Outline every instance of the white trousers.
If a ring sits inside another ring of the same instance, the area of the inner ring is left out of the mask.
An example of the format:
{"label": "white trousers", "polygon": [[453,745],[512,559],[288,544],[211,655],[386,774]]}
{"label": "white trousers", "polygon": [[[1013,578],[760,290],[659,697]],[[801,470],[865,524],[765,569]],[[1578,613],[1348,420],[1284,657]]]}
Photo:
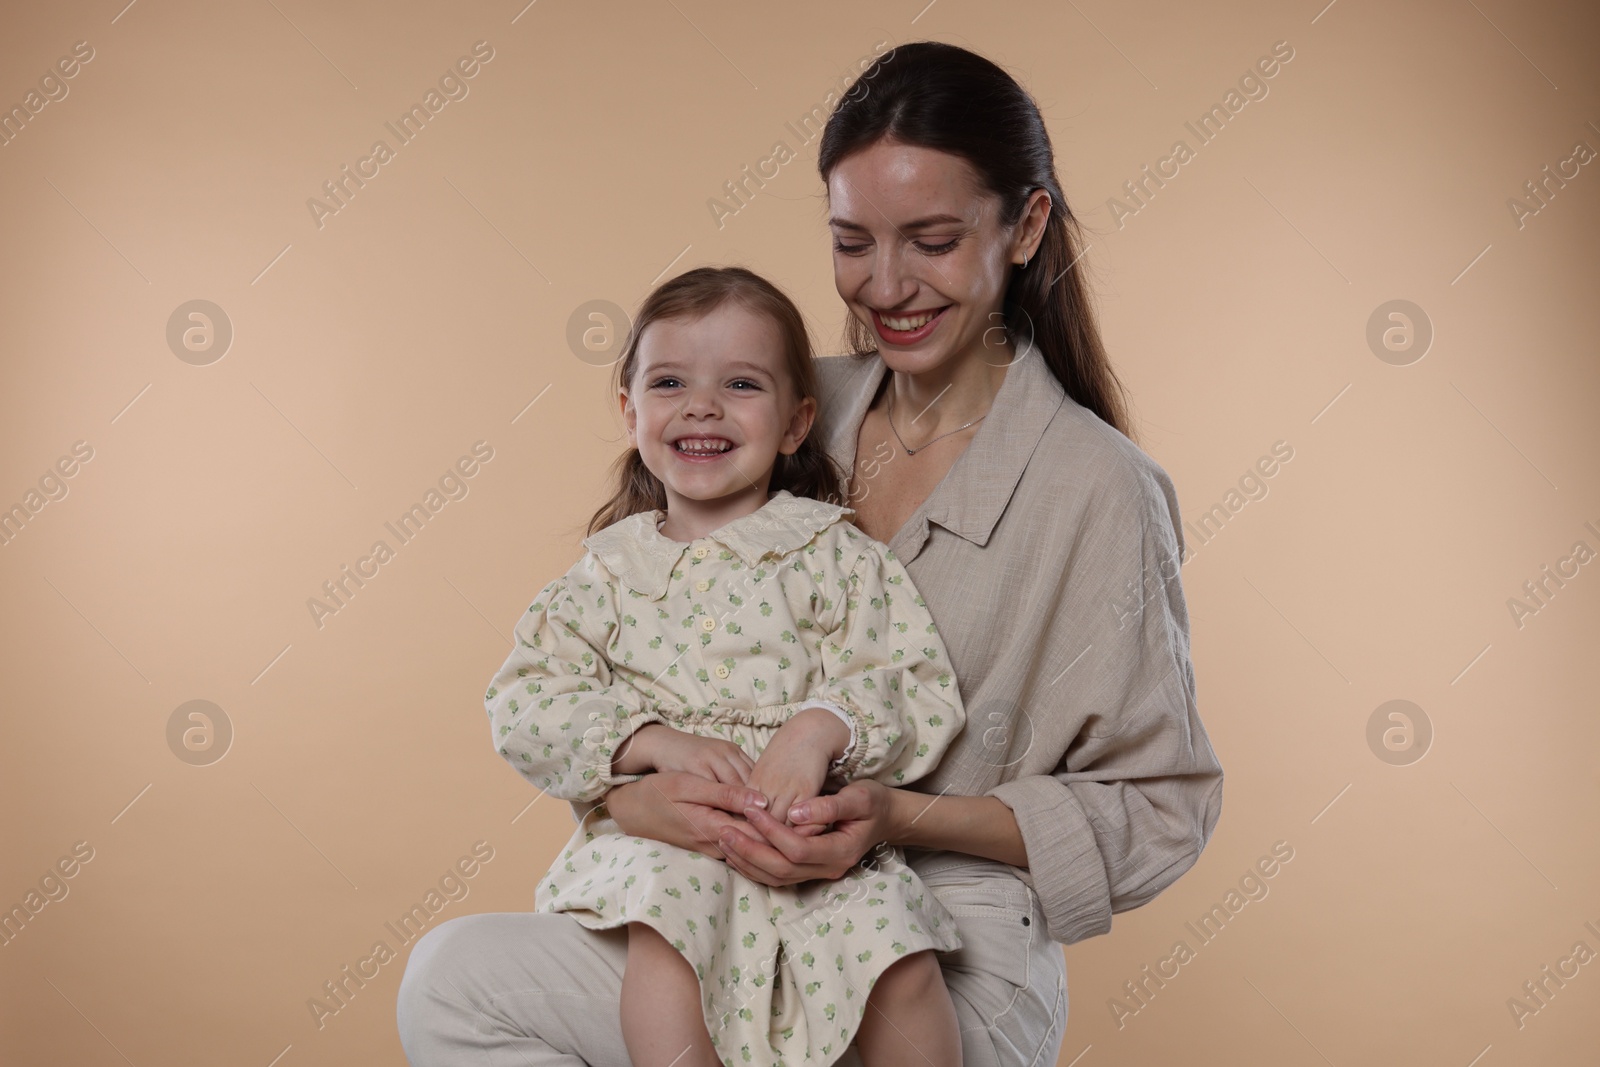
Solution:
{"label": "white trousers", "polygon": [[[563,913],[482,913],[449,920],[426,933],[414,946],[398,993],[397,1019],[401,1043],[413,1067],[632,1067],[621,1031],[619,1002],[628,942],[627,928],[591,932]],[[963,1046],[963,1067],[1054,1067],[1068,1017],[1063,947],[1047,938],[1039,899],[1006,865],[957,853],[907,849],[906,858],[957,921],[964,947],[938,956],[958,1014]],[[853,1044],[836,1063],[841,1067],[863,1067]]]}

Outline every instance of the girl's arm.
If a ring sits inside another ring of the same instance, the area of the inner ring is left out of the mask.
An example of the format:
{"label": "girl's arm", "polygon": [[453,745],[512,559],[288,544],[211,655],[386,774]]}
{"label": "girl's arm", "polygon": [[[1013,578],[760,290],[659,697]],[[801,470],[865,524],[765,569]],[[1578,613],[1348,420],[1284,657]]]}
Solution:
{"label": "girl's arm", "polygon": [[909,783],[931,772],[967,720],[947,652],[926,605],[901,562],[887,546],[847,527],[846,536],[861,549],[843,582],[833,629],[823,636],[818,647],[822,680],[810,696],[843,708],[854,724],[855,744],[846,754],[839,776],[844,781],[870,777],[891,786]]}
{"label": "girl's arm", "polygon": [[617,621],[614,583],[592,556],[587,556],[566,575],[548,584],[515,626],[516,645],[492,681],[484,700],[498,752],[525,778],[545,792],[576,803],[598,799],[614,784],[634,781],[638,775],[622,773],[612,766],[616,747],[646,723],[660,722],[653,695],[615,677],[604,649]]}

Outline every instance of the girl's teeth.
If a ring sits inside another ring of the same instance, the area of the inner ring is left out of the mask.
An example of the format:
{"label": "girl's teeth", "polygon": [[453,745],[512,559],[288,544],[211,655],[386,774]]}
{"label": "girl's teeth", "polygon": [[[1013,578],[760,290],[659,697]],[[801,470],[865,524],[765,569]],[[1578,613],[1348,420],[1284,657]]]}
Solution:
{"label": "girl's teeth", "polygon": [[932,312],[906,318],[899,318],[881,315],[882,320],[887,327],[898,331],[909,331],[917,329],[929,322],[938,313]]}
{"label": "girl's teeth", "polygon": [[686,453],[701,455],[720,454],[732,448],[731,444],[721,442],[717,443],[703,442],[694,443],[688,442],[679,442],[679,450]]}

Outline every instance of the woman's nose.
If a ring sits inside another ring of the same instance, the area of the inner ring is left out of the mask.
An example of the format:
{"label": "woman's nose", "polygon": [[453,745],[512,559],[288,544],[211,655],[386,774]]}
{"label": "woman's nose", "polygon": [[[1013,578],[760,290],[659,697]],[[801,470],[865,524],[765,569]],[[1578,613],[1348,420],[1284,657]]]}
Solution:
{"label": "woman's nose", "polygon": [[912,297],[917,290],[917,281],[907,272],[893,241],[880,244],[870,261],[870,275],[862,291],[862,299],[872,307],[880,309],[896,308]]}

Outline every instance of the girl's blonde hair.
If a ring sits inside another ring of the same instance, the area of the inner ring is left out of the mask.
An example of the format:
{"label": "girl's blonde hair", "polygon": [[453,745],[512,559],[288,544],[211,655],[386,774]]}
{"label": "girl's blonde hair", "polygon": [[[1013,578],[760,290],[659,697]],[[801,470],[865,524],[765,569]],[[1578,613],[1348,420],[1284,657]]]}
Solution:
{"label": "girl's blonde hair", "polygon": [[[646,327],[661,319],[696,319],[733,300],[756,315],[765,316],[779,328],[789,380],[798,398],[817,398],[818,388],[810,338],[801,312],[781,290],[753,272],[741,267],[699,267],[671,279],[655,289],[643,301],[625,343],[613,392],[631,389],[638,365],[638,346]],[[809,433],[794,455],[778,454],[768,492],[786,490],[795,495],[841,504],[841,476],[819,443],[823,436],[823,413],[820,409]],[[646,467],[637,448],[629,448],[613,465],[614,493],[594,514],[587,525],[590,535],[635,513],[668,507],[665,489],[659,479]]]}

